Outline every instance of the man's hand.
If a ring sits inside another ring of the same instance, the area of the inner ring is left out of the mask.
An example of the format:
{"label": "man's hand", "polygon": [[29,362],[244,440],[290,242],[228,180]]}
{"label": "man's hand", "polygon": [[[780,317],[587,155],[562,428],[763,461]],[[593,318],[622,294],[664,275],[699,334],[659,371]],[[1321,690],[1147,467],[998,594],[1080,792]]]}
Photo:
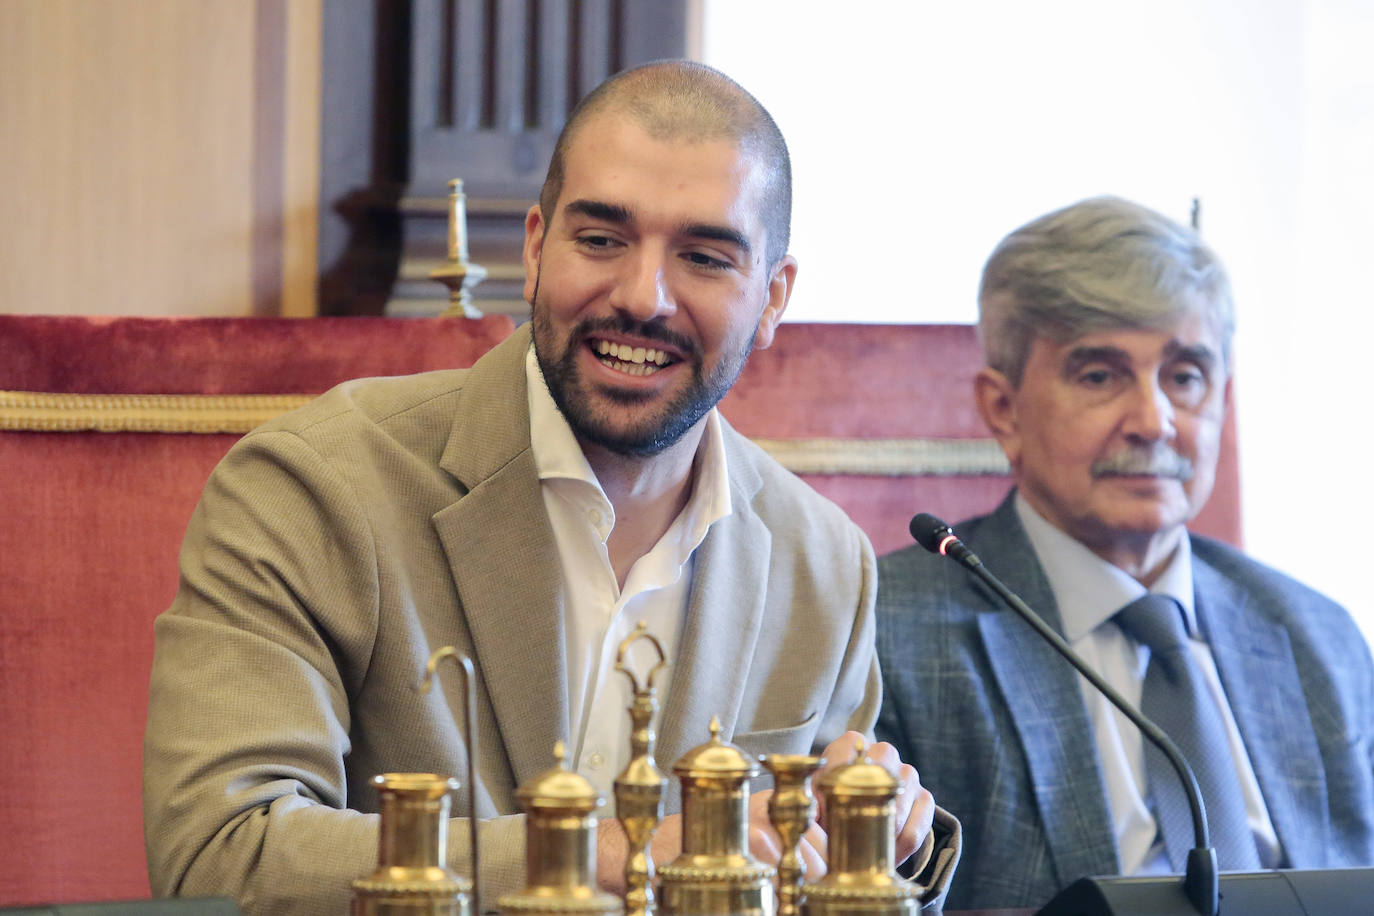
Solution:
{"label": "man's hand", "polygon": [[[917,772],[911,765],[902,762],[896,749],[886,742],[868,744],[861,733],[849,731],[828,745],[823,754],[827,762],[825,766],[812,777],[812,786],[818,786],[822,776],[837,767],[853,763],[857,757],[857,747],[862,742],[865,746],[865,754],[870,761],[882,767],[897,779],[902,788],[895,801],[895,817],[896,837],[894,866],[903,863],[923,844],[931,830],[936,806],[932,794],[921,786]],[[823,798],[816,792],[819,810],[817,819],[824,830],[826,824]]]}

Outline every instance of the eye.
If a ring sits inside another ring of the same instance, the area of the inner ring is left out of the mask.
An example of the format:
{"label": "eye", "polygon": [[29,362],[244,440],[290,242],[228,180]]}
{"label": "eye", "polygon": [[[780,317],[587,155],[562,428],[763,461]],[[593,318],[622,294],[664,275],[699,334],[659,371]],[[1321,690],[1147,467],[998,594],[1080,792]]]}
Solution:
{"label": "eye", "polygon": [[1113,380],[1115,375],[1111,370],[1104,368],[1092,368],[1079,373],[1077,379],[1080,384],[1089,388],[1098,389],[1107,387]]}
{"label": "eye", "polygon": [[617,238],[610,235],[599,233],[589,233],[577,236],[576,241],[577,246],[587,251],[597,253],[610,251],[623,245]]}
{"label": "eye", "polygon": [[1195,371],[1179,370],[1172,373],[1172,381],[1175,386],[1186,387],[1201,384],[1204,380],[1200,372]]}
{"label": "eye", "polygon": [[1195,406],[1205,398],[1210,388],[1209,376],[1199,367],[1191,365],[1168,367],[1163,374],[1162,381],[1172,399],[1177,403],[1189,406]]}
{"label": "eye", "polygon": [[728,270],[733,266],[730,262],[701,251],[687,251],[681,256],[695,267],[708,270]]}

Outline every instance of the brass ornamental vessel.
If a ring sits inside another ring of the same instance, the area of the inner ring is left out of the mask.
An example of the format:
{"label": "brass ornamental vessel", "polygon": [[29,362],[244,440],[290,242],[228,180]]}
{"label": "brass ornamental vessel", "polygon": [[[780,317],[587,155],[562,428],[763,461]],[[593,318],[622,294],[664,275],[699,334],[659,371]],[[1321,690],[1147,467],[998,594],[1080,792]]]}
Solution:
{"label": "brass ornamental vessel", "polygon": [[749,780],[760,773],[755,763],[737,746],[720,740],[721,723],[714,717],[710,723],[711,740],[689,751],[673,766],[682,788],[682,854],[659,871],[662,912],[679,916],[725,916],[773,916],[777,907],[773,884],[775,869],[759,862],[749,854],[748,839]]}
{"label": "brass ornamental vessel", "polygon": [[470,895],[472,884],[446,868],[447,825],[450,807],[450,793],[458,788],[458,780],[433,774],[413,773],[380,774],[371,781],[381,795],[378,866],[372,874],[354,881],[351,914],[360,916],[471,916]]}
{"label": "brass ornamental vessel", "polygon": [[817,791],[823,798],[828,839],[828,872],[820,881],[805,886],[801,912],[805,916],[917,916],[923,888],[904,880],[895,871],[895,800],[903,788],[894,776],[866,758],[863,742],[858,742],[855,762],[833,768],[819,779]]}
{"label": "brass ornamental vessel", "polygon": [[594,813],[603,801],[587,779],[567,769],[565,745],[560,740],[554,747],[555,766],[522,785],[516,792],[526,815],[526,887],[522,892],[500,897],[499,908],[502,914],[555,913],[581,914],[620,913],[623,907],[620,899],[599,889],[596,884],[596,842],[597,820]]}

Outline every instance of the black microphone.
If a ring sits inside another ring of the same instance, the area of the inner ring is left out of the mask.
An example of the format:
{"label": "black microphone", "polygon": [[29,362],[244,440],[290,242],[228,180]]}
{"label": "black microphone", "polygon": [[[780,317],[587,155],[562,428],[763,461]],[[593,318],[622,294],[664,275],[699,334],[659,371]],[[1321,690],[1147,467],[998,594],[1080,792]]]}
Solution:
{"label": "black microphone", "polygon": [[[1178,774],[1184,786],[1193,820],[1196,848],[1190,850],[1186,862],[1183,892],[1198,914],[1217,916],[1219,903],[1219,882],[1215,851],[1210,845],[1204,805],[1193,772],[1179,750],[1166,733],[1122,697],[1076,654],[1066,641],[1018,596],[999,581],[941,519],[927,513],[919,513],[910,522],[910,532],[917,543],[933,553],[951,557],[969,569],[985,583],[1134,724],[1148,740],[1162,751]],[[1038,912],[1043,916],[1073,913],[1111,913],[1148,912],[1162,914],[1181,911],[1176,893],[1170,894],[1177,886],[1170,878],[1159,899],[1147,899],[1138,893],[1150,879],[1116,879],[1137,883],[1130,898],[1131,909],[1113,909],[1109,898],[1093,909],[1084,909],[1083,894],[1093,895],[1097,888],[1075,890],[1082,881],[1103,882],[1101,878],[1084,878],[1064,890]],[[1061,902],[1067,896],[1071,901]]]}

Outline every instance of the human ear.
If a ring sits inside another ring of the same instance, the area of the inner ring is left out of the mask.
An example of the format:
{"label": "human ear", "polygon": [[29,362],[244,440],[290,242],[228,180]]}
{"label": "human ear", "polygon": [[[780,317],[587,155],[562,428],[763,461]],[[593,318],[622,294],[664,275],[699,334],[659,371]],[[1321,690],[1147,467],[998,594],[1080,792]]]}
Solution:
{"label": "human ear", "polygon": [[529,208],[525,222],[525,238],[522,256],[525,273],[523,295],[526,302],[532,306],[539,273],[539,265],[546,228],[540,206],[537,204]]}
{"label": "human ear", "polygon": [[771,345],[776,327],[780,322],[789,300],[793,288],[798,267],[797,260],[788,254],[782,258],[770,277],[766,303],[756,331],[754,346],[758,349],[765,349]]}
{"label": "human ear", "polygon": [[1016,409],[1016,388],[1004,374],[997,370],[986,367],[979,371],[974,380],[974,399],[981,416],[1006,455],[1013,469],[1018,465],[1021,448],[1021,440]]}

